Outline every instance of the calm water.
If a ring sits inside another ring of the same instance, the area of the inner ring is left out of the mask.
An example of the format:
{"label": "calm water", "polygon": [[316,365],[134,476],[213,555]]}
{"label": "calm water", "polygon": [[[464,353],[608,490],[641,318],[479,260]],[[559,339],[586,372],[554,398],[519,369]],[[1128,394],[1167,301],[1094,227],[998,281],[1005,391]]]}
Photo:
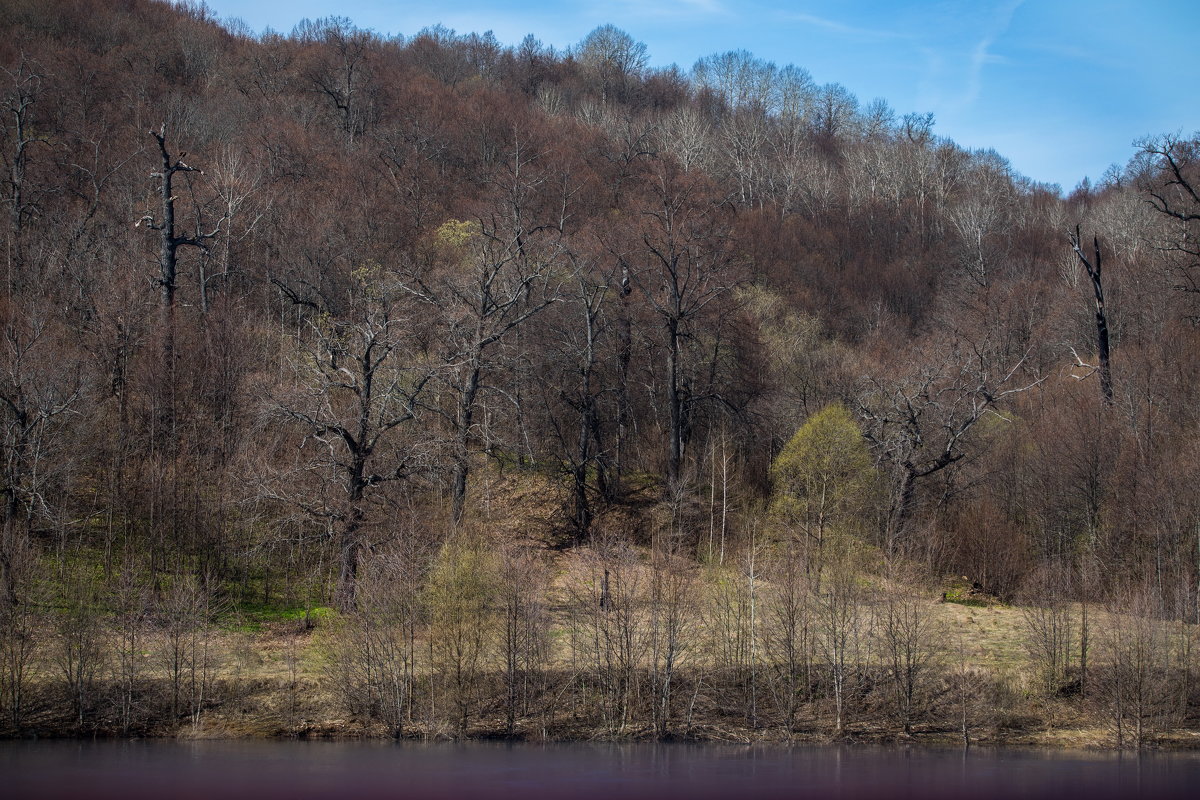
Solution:
{"label": "calm water", "polygon": [[207,800],[337,797],[360,798],[550,798],[624,800],[643,798],[907,798],[973,800],[1004,797],[1073,800],[1116,797],[1193,798],[1200,796],[1200,755],[1189,754],[1124,755],[976,749],[969,752],[895,748],[678,745],[385,744],[350,742],[0,742],[0,796],[7,798],[203,798]]}

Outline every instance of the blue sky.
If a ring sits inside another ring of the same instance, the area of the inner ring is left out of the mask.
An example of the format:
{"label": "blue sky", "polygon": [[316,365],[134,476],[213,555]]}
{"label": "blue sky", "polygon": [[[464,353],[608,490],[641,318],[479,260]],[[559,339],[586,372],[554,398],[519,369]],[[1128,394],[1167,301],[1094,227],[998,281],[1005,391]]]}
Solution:
{"label": "blue sky", "polygon": [[674,63],[687,70],[701,56],[742,48],[781,66],[790,62],[808,69],[818,83],[840,82],[865,102],[881,96],[899,113],[934,112],[936,132],[970,148],[996,148],[1021,174],[1071,190],[1085,175],[1096,181],[1111,163],[1124,164],[1134,152],[1132,141],[1146,134],[1200,131],[1200,82],[1195,55],[1200,26],[1200,0],[927,0],[922,2],[827,0],[733,2],[729,0],[492,0],[456,0],[438,5],[384,0],[207,0],[219,18],[239,17],[258,33],[268,27],[287,34],[300,19],[339,15],[380,33],[409,35],[438,22],[461,33],[491,31],[505,44],[516,44],[528,33],[559,49],[575,44],[599,24],[612,23],[646,44],[654,67]]}

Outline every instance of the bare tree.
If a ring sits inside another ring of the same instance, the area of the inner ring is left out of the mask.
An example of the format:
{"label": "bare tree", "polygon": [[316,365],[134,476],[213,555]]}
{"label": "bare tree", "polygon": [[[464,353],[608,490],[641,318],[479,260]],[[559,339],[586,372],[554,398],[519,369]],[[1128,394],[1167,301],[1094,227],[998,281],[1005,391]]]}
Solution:
{"label": "bare tree", "polygon": [[[1080,226],[1076,226],[1075,230],[1069,236],[1072,249],[1087,273],[1093,290],[1095,305],[1095,317],[1098,369],[1100,377],[1100,388],[1106,404],[1111,406],[1113,402],[1113,388],[1110,358],[1110,343],[1104,289],[1102,279],[1102,262],[1101,251],[1098,237],[1093,237],[1093,255],[1090,260],[1082,248]],[[1076,356],[1077,362],[1084,366],[1081,360]]]}
{"label": "bare tree", "polygon": [[529,550],[509,547],[502,554],[499,592],[504,618],[500,647],[503,658],[504,702],[507,734],[516,735],[518,719],[530,714],[533,704],[544,693],[551,650],[551,618],[547,598],[550,576],[546,564]]}
{"label": "bare tree", "polygon": [[987,717],[989,710],[989,686],[988,673],[973,663],[968,655],[966,638],[961,630],[952,639],[953,662],[949,675],[949,693],[951,697],[953,724],[958,729],[964,748],[970,748],[972,732]]}
{"label": "bare tree", "polygon": [[146,214],[139,220],[138,225],[145,224],[147,228],[159,233],[159,276],[156,282],[160,286],[161,297],[160,306],[166,315],[165,320],[170,321],[176,302],[178,263],[178,255],[180,247],[189,247],[207,251],[209,242],[218,235],[225,218],[221,217],[211,229],[205,230],[198,215],[193,221],[193,230],[185,234],[178,233],[176,221],[176,195],[175,176],[203,172],[183,161],[187,153],[172,155],[166,144],[166,126],[164,122],[159,131],[150,131],[158,146],[160,161],[159,169],[150,173],[151,178],[157,178],[160,207],[158,215]]}
{"label": "bare tree", "polygon": [[623,100],[631,83],[641,77],[648,64],[648,57],[646,45],[633,39],[629,34],[607,23],[592,30],[577,47],[576,54],[581,64],[595,75],[603,89],[603,99],[608,99],[610,95],[617,100]]}
{"label": "bare tree", "polygon": [[955,339],[950,342],[946,352],[920,364],[914,372],[889,383],[876,376],[867,377],[857,407],[866,424],[863,435],[874,448],[880,463],[888,469],[892,481],[890,506],[885,527],[885,545],[889,554],[900,544],[913,511],[918,482],[938,474],[967,458],[972,453],[970,434],[981,421],[990,416],[1001,419],[1005,401],[1040,384],[1044,378],[1029,378],[1022,373],[1026,355],[1004,364],[987,344]]}
{"label": "bare tree", "polygon": [[761,576],[757,568],[761,549],[748,546],[746,551],[730,547],[729,558],[723,563],[709,562],[706,573],[707,593],[703,605],[703,626],[708,654],[712,660],[714,689],[730,697],[720,702],[724,706],[743,709],[743,718],[752,725],[757,725],[756,698],[752,698],[753,671],[757,661],[756,645],[758,608]]}
{"label": "bare tree", "polygon": [[459,735],[466,735],[472,715],[484,702],[489,660],[495,651],[501,631],[497,611],[500,560],[476,533],[460,527],[445,542],[433,565],[426,591],[430,615],[429,647],[435,674],[445,689],[453,710],[452,721]]}
{"label": "bare tree", "polygon": [[32,553],[34,520],[54,517],[54,484],[71,463],[71,455],[64,450],[64,424],[73,413],[82,393],[78,374],[64,373],[64,364],[56,363],[51,351],[54,345],[52,332],[38,313],[26,318],[14,313],[0,333],[0,473],[0,517],[3,523],[0,539],[0,607],[18,603],[18,577]]}
{"label": "bare tree", "polygon": [[214,679],[215,653],[211,645],[211,625],[215,610],[209,590],[192,575],[174,575],[158,610],[157,659],[170,688],[170,719],[175,723],[185,710],[196,726],[211,694]]}
{"label": "bare tree", "polygon": [[342,618],[334,633],[329,676],[335,681],[349,712],[382,722],[393,737],[400,738],[413,718],[421,670],[428,665],[420,659],[425,648],[418,641],[418,631],[425,631],[431,614],[424,589],[432,563],[428,542],[419,542],[409,535],[364,565],[357,594],[358,606],[356,613]]}
{"label": "bare tree", "polygon": [[677,159],[685,171],[689,171],[701,165],[709,151],[712,132],[709,125],[696,109],[685,105],[673,112],[664,122],[658,133],[659,148]]}
{"label": "bare tree", "polygon": [[650,608],[650,644],[653,709],[652,715],[658,737],[671,736],[675,704],[675,694],[681,663],[687,655],[691,638],[689,634],[695,620],[692,611],[696,567],[682,547],[683,537],[672,526],[657,532],[651,554],[649,598]]}
{"label": "bare tree", "polygon": [[877,618],[874,631],[881,647],[884,664],[888,672],[893,710],[905,734],[912,735],[914,724],[928,707],[932,677],[945,651],[942,642],[944,632],[934,616],[932,602],[911,584],[901,583],[883,591],[877,607]]}
{"label": "bare tree", "polygon": [[827,669],[834,702],[834,736],[842,736],[853,709],[854,682],[860,667],[861,650],[867,621],[863,613],[864,594],[859,582],[852,556],[853,546],[846,542],[830,560],[827,579],[822,590],[816,597],[817,641],[820,654]]}
{"label": "bare tree", "polygon": [[1071,669],[1072,659],[1078,639],[1077,623],[1068,599],[1071,581],[1071,570],[1051,563],[1043,566],[1031,576],[1023,590],[1026,646],[1043,692],[1051,697],[1064,687]]}
{"label": "bare tree", "polygon": [[332,105],[337,122],[348,146],[352,146],[366,131],[373,116],[372,102],[368,89],[371,79],[371,57],[375,36],[369,31],[355,28],[349,18],[334,16],[312,22],[305,20],[297,29],[298,38],[312,44],[314,48],[306,76],[314,92],[325,99]]}
{"label": "bare tree", "polygon": [[779,104],[778,69],[775,64],[763,60],[744,50],[736,50],[707,56],[698,60],[692,68],[692,79],[697,86],[711,91],[723,100],[731,110],[752,109],[762,112],[773,111]]}
{"label": "bare tree", "polygon": [[644,267],[631,270],[632,279],[663,324],[666,371],[663,382],[668,418],[668,441],[665,482],[666,492],[676,491],[680,483],[689,414],[697,403],[709,398],[691,397],[682,382],[685,345],[696,333],[703,314],[735,285],[724,213],[714,198],[705,195],[704,185],[664,164],[653,185],[654,192],[643,211],[640,237],[643,245]]}
{"label": "bare tree", "polygon": [[[375,266],[367,265],[356,276],[359,285],[349,311],[337,318],[322,309],[309,317],[290,381],[270,406],[272,413],[297,422],[304,436],[298,454],[302,459],[292,468],[298,473],[312,473],[321,489],[296,493],[278,480],[265,488],[267,495],[297,506],[336,531],[340,568],[336,593],[338,606],[347,611],[355,607],[356,580],[372,498],[384,484],[413,478],[427,467],[422,437],[409,438],[407,428],[416,419],[423,392],[434,371],[422,357],[409,310]],[[295,303],[318,305],[285,287]],[[341,496],[328,492],[331,477]]]}
{"label": "bare tree", "polygon": [[135,732],[135,725],[144,719],[145,708],[139,700],[145,686],[145,671],[144,658],[149,631],[151,600],[149,588],[140,581],[136,563],[126,563],[109,590],[107,600],[114,612],[110,624],[111,634],[115,637],[113,673],[118,689],[117,710],[122,732],[127,735]]}
{"label": "bare tree", "polygon": [[1106,708],[1118,749],[1130,746],[1141,749],[1151,744],[1156,736],[1168,727],[1187,702],[1180,696],[1181,674],[1174,668],[1170,627],[1158,617],[1159,606],[1150,591],[1135,589],[1117,598],[1100,638],[1100,663],[1096,665],[1098,696]]}
{"label": "bare tree", "polygon": [[768,572],[771,590],[764,604],[764,651],[770,671],[772,693],[776,705],[782,713],[786,729],[790,734],[796,730],[802,705],[813,700],[813,660],[816,631],[814,598],[805,559],[793,540],[788,538],[771,560]]}
{"label": "bare tree", "polygon": [[1158,247],[1175,258],[1173,268],[1178,278],[1173,284],[1175,289],[1191,294],[1200,293],[1200,194],[1200,138],[1185,139],[1174,135],[1165,135],[1141,140],[1139,155],[1132,164],[1136,186],[1142,191],[1150,205],[1162,215],[1165,224],[1156,239]]}
{"label": "bare tree", "polygon": [[1,152],[7,171],[4,181],[8,184],[4,199],[9,206],[9,228],[6,238],[6,289],[11,295],[23,279],[21,274],[24,264],[23,246],[26,223],[38,209],[27,179],[30,156],[34,145],[48,141],[44,135],[39,135],[33,117],[34,105],[42,88],[43,77],[38,66],[23,54],[14,70],[0,68],[9,80],[12,88],[4,96],[5,110],[11,117],[12,128],[4,127],[5,148]]}
{"label": "bare tree", "polygon": [[60,575],[60,594],[58,600],[62,610],[54,619],[53,655],[55,665],[63,680],[69,699],[75,729],[82,732],[95,703],[97,679],[104,665],[106,654],[103,644],[103,632],[99,612],[100,588],[95,577],[76,565]]}
{"label": "bare tree", "polygon": [[6,603],[0,604],[0,704],[13,730],[19,734],[25,724],[35,660],[40,649],[39,633],[44,623],[33,604],[25,602],[15,605]]}
{"label": "bare tree", "polygon": [[[271,198],[263,198],[265,178],[264,171],[255,155],[227,144],[208,175],[215,196],[214,203],[220,207],[220,216],[226,223],[218,254],[214,259],[211,247],[203,250],[198,269],[197,284],[201,313],[209,314],[214,281],[229,279],[239,266],[235,263],[234,245],[250,238],[270,208]],[[210,260],[217,262],[214,269]]]}
{"label": "bare tree", "polygon": [[598,705],[600,725],[612,736],[623,732],[631,721],[639,689],[637,675],[643,643],[640,620],[644,578],[636,553],[628,543],[613,535],[596,537],[593,550],[586,554],[582,570],[568,588],[570,623],[572,631],[572,663],[583,687],[590,687]]}
{"label": "bare tree", "polygon": [[[592,261],[572,254],[574,286],[564,290],[559,310],[548,323],[553,350],[558,354],[549,365],[553,378],[541,382],[540,390],[557,446],[554,457],[565,457],[564,469],[570,476],[568,507],[576,537],[582,541],[589,533],[595,513],[593,497],[609,499],[615,494],[612,454],[605,433],[605,397],[616,394],[602,372],[603,360],[613,334],[606,310],[607,302],[614,293],[615,270],[604,271]],[[554,408],[566,406],[562,414],[555,413]]]}
{"label": "bare tree", "polygon": [[[439,335],[444,343],[443,357],[446,367],[438,372],[436,380],[454,396],[452,407],[428,406],[448,421],[452,431],[452,500],[454,521],[463,519],[472,457],[472,445],[479,437],[476,406],[481,395],[503,391],[497,382],[489,382],[496,368],[498,347],[527,321],[557,300],[564,251],[561,243],[562,225],[537,221],[533,213],[534,196],[546,179],[531,166],[539,158],[518,140],[498,180],[502,198],[475,221],[448,221],[437,230],[432,263],[410,264],[399,276],[401,287],[441,318]],[[515,411],[523,413],[518,402]]]}
{"label": "bare tree", "polygon": [[136,223],[159,233],[158,277],[156,281],[160,288],[160,313],[161,359],[159,363],[157,424],[159,436],[169,450],[175,446],[178,436],[176,413],[176,393],[178,376],[176,370],[176,297],[178,286],[179,249],[191,247],[207,253],[210,241],[219,234],[225,218],[219,219],[211,229],[204,230],[201,214],[195,213],[192,222],[192,230],[188,233],[179,233],[176,215],[177,189],[174,181],[177,175],[189,176],[202,171],[182,161],[187,154],[172,155],[166,144],[166,123],[157,131],[149,131],[157,143],[160,163],[159,169],[150,173],[150,177],[157,179],[160,208],[156,217],[152,212],[145,215]]}

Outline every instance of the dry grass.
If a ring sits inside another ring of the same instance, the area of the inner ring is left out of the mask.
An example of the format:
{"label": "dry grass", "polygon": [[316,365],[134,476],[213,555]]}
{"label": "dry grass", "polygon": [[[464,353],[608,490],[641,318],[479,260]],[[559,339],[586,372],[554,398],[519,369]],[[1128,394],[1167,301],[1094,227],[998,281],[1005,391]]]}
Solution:
{"label": "dry grass", "polygon": [[1022,611],[1015,607],[996,605],[986,607],[966,606],[955,603],[935,603],[935,614],[946,626],[950,639],[945,643],[953,650],[957,650],[960,639],[968,662],[997,673],[1016,674],[1028,666],[1028,656],[1024,643],[1024,619]]}

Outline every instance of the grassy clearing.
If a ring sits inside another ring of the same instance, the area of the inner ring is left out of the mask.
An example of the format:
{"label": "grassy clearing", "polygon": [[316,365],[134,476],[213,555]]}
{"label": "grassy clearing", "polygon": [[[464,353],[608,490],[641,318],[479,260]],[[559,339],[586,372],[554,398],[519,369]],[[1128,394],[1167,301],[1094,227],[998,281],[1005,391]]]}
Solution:
{"label": "grassy clearing", "polygon": [[966,660],[971,664],[1002,673],[1017,674],[1028,667],[1028,653],[1024,641],[1024,618],[1020,608],[995,605],[979,607],[947,602],[933,604],[933,612],[945,625],[950,639],[947,643],[952,652],[959,647],[960,641],[965,650]]}

